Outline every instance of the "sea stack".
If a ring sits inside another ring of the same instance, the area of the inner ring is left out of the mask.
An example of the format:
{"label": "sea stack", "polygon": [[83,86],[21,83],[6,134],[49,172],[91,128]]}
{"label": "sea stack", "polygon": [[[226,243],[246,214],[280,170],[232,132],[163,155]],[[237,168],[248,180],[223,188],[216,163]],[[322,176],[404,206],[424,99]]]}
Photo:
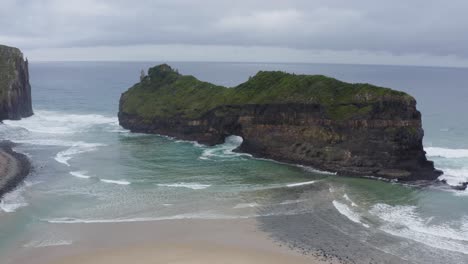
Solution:
{"label": "sea stack", "polygon": [[7,119],[17,120],[23,117],[28,117],[33,114],[31,96],[31,87],[29,81],[28,61],[24,59],[22,52],[17,48],[0,45],[0,121]]}
{"label": "sea stack", "polygon": [[406,93],[368,84],[351,84],[321,75],[297,75],[277,71],[271,72],[261,71],[247,81],[233,88],[228,88],[201,81],[192,76],[182,75],[165,64],[148,69],[148,75],[120,96],[119,121],[122,126],[134,132],[161,134],[211,145],[222,143],[228,135],[239,135],[244,139],[239,150],[260,157],[310,166],[348,176],[374,176],[405,181],[414,180],[434,180],[441,174],[426,157],[422,145],[423,133],[420,113],[416,108],[416,100]]}

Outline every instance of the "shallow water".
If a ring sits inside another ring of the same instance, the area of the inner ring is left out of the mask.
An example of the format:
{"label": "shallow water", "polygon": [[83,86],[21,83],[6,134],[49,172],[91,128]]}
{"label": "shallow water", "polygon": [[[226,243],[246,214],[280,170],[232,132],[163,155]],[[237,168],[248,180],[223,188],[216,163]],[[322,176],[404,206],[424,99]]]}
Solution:
{"label": "shallow water", "polygon": [[[289,235],[303,229],[313,230],[303,216],[322,220],[328,224],[318,227],[332,230],[334,226],[340,226],[349,238],[364,241],[359,250],[371,244],[385,254],[400,255],[405,260],[417,263],[438,263],[442,259],[447,263],[459,263],[468,260],[468,192],[459,192],[437,187],[417,187],[366,179],[339,177],[309,168],[253,158],[247,154],[232,152],[243,140],[234,136],[227,139],[225,144],[212,147],[155,135],[132,134],[118,126],[117,113],[119,95],[137,81],[140,70],[157,63],[30,63],[35,116],[19,121],[6,121],[0,128],[0,137],[20,143],[15,149],[30,156],[34,166],[34,172],[21,187],[5,196],[0,205],[0,254],[15,248],[70,246],[78,239],[67,234],[47,232],[51,225],[62,224],[149,221],[190,218],[213,219],[259,217],[264,220],[264,228],[286,242],[294,241]],[[468,179],[468,120],[463,116],[466,111],[464,104],[467,98],[468,69],[415,67],[301,64],[180,63],[172,63],[180,72],[222,85],[233,86],[245,80],[257,71],[278,69],[298,73],[325,74],[347,81],[372,83],[406,91],[418,98],[418,108],[423,112],[426,150],[436,166],[447,173],[441,177],[453,185]],[[294,227],[276,224],[283,216],[295,218]],[[298,242],[319,247],[312,234]]]}

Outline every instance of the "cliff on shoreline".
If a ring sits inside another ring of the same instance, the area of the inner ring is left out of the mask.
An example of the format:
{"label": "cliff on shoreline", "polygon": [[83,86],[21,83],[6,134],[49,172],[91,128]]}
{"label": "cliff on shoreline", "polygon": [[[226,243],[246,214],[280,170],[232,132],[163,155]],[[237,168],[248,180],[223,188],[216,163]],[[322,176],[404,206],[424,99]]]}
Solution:
{"label": "cliff on shoreline", "polygon": [[[28,61],[24,59],[22,52],[17,48],[0,45],[0,121],[7,119],[16,120],[33,115],[31,96],[31,87],[29,81],[29,76]],[[30,170],[30,164],[28,159],[24,154],[17,153],[12,150],[13,143],[8,141],[0,141],[0,198],[7,192],[13,190],[28,174]]]}
{"label": "cliff on shoreline", "polygon": [[121,96],[119,107],[119,121],[122,126],[134,132],[162,134],[211,145],[222,143],[227,135],[238,135],[244,139],[239,150],[261,157],[311,166],[349,176],[375,176],[403,180],[434,180],[441,174],[426,158],[422,143],[423,135],[420,112],[416,108],[416,100],[406,93],[367,84],[351,84],[321,75],[298,75],[281,72],[260,72],[244,83],[232,88],[228,88],[197,80],[194,76],[183,76],[167,65],[163,64],[149,69],[148,74]]}
{"label": "cliff on shoreline", "polygon": [[7,119],[17,120],[23,117],[28,117],[33,114],[31,96],[31,87],[29,81],[29,76],[28,61],[24,60],[22,52],[16,48],[0,45],[0,121]]}

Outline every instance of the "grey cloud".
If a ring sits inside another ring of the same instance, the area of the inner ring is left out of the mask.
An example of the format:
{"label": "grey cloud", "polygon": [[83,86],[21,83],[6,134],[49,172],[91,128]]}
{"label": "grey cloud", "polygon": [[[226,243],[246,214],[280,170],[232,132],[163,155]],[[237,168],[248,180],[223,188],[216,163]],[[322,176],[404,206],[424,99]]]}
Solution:
{"label": "grey cloud", "polygon": [[115,46],[167,44],[202,45],[264,46],[304,49],[347,51],[358,50],[398,54],[419,53],[437,55],[452,55],[468,58],[468,16],[464,15],[468,7],[468,2],[459,0],[444,1],[416,0],[411,1],[401,0],[390,1],[368,0],[353,1],[316,0],[280,1],[275,0],[223,1],[208,0],[204,1],[177,0],[173,1],[89,0],[72,1],[50,0],[3,0],[0,12],[0,41],[27,48]]}

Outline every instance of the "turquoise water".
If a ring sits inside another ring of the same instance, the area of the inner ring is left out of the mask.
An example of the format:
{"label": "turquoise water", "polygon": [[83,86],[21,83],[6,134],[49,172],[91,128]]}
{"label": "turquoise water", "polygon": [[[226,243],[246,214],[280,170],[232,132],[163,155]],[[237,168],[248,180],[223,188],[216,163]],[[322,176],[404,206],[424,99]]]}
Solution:
{"label": "turquoise water", "polygon": [[[412,243],[414,251],[435,250],[448,264],[468,260],[468,192],[441,187],[418,187],[372,180],[341,177],[309,168],[253,158],[249,155],[233,152],[243,139],[233,136],[228,138],[225,144],[211,147],[155,135],[132,134],[120,127],[116,116],[120,94],[138,80],[140,70],[157,63],[90,63],[31,63],[31,78],[35,116],[18,121],[6,121],[0,128],[0,136],[19,143],[16,150],[27,154],[33,162],[34,169],[32,174],[21,187],[4,197],[0,204],[0,252],[13,248],[27,248],[71,246],[80,239],[67,233],[43,232],[53,225],[72,225],[76,223],[95,223],[152,221],[189,218],[216,219],[247,218],[265,216],[297,215],[313,212],[316,200],[328,205],[346,221],[366,231],[370,237],[375,232],[398,238],[401,243]],[[223,85],[234,86],[260,70],[280,69],[290,72],[330,75],[346,81],[372,83],[410,92],[418,99],[418,107],[423,113],[426,134],[425,147],[430,157],[446,174],[441,176],[454,186],[468,179],[468,120],[464,117],[466,110],[465,102],[468,97],[468,69],[380,66],[297,64],[182,63],[172,63],[180,72]],[[396,247],[382,244],[380,249],[397,254],[403,254],[409,259],[414,257]]]}

